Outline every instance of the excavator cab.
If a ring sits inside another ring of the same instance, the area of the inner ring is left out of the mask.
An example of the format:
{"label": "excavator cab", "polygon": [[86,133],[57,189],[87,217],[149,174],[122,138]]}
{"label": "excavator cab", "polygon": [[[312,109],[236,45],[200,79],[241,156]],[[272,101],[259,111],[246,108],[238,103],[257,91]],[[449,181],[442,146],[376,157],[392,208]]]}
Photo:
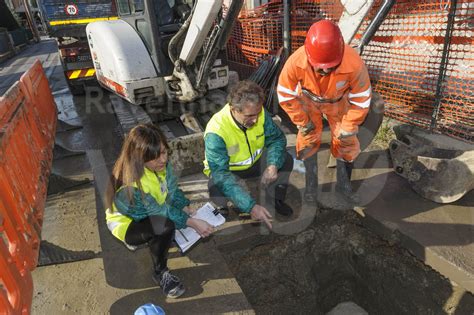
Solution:
{"label": "excavator cab", "polygon": [[192,7],[189,5],[180,1],[172,1],[154,0],[117,0],[117,7],[120,18],[134,28],[143,41],[152,59],[158,74],[162,76],[168,76],[172,74],[174,66],[168,55],[168,49],[169,43],[173,36],[177,33],[191,13]]}
{"label": "excavator cab", "polygon": [[177,0],[117,0],[117,9],[120,19],[116,21],[105,21],[90,23],[87,27],[87,32],[98,80],[103,86],[113,91],[133,104],[139,104],[151,97],[167,96],[171,100],[181,102],[190,102],[204,95],[210,89],[226,86],[228,82],[228,67],[217,60],[218,54],[224,47],[236,18],[243,4],[243,0],[233,0],[224,17],[222,6],[224,0],[197,0],[193,1]]}

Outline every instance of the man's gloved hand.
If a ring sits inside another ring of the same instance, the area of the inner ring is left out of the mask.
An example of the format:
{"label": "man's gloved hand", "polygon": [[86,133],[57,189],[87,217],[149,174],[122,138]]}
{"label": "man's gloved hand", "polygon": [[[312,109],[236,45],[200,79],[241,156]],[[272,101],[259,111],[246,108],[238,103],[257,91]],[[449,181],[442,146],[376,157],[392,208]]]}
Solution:
{"label": "man's gloved hand", "polygon": [[342,154],[342,157],[347,156],[351,156],[358,155],[353,152],[355,147],[354,147],[358,142],[356,138],[357,132],[358,131],[352,132],[348,132],[342,129],[339,129],[338,136],[339,144],[337,145],[339,153]]}
{"label": "man's gloved hand", "polygon": [[339,129],[339,133],[338,138],[339,139],[343,140],[342,139],[350,137],[356,135],[358,132],[357,131],[351,132],[346,131],[342,129]]}
{"label": "man's gloved hand", "polygon": [[315,128],[311,120],[305,125],[303,126],[297,126],[298,129],[300,133],[304,136],[305,136],[312,132]]}
{"label": "man's gloved hand", "polygon": [[303,160],[312,155],[318,150],[319,144],[320,134],[318,135],[315,127],[311,120],[306,125],[298,128],[298,132],[296,141],[297,159]]}

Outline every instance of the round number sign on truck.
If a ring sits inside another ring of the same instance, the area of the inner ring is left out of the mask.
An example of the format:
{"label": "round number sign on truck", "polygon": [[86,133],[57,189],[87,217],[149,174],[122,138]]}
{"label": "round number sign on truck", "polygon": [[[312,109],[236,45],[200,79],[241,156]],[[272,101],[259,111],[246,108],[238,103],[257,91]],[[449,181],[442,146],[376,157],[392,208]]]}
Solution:
{"label": "round number sign on truck", "polygon": [[78,7],[74,4],[69,4],[65,6],[65,10],[66,14],[71,16],[79,14],[78,13]]}

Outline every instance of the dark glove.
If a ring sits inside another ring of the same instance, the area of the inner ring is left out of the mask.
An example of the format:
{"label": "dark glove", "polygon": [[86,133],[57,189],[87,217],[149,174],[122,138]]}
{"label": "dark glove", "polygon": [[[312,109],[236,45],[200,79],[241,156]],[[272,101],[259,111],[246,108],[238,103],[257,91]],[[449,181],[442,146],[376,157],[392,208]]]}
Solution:
{"label": "dark glove", "polygon": [[300,133],[304,136],[305,136],[312,132],[314,129],[315,128],[311,120],[304,126],[299,126],[297,127]]}

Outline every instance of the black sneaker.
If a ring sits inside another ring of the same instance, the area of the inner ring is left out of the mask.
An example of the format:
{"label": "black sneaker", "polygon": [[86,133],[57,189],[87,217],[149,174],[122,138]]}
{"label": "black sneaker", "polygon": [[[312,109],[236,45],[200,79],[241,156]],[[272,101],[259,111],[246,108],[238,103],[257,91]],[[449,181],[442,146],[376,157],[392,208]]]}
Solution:
{"label": "black sneaker", "polygon": [[185,290],[184,286],[178,277],[170,273],[169,270],[164,270],[159,276],[157,273],[153,274],[153,279],[162,289],[167,298],[177,298],[184,294]]}

